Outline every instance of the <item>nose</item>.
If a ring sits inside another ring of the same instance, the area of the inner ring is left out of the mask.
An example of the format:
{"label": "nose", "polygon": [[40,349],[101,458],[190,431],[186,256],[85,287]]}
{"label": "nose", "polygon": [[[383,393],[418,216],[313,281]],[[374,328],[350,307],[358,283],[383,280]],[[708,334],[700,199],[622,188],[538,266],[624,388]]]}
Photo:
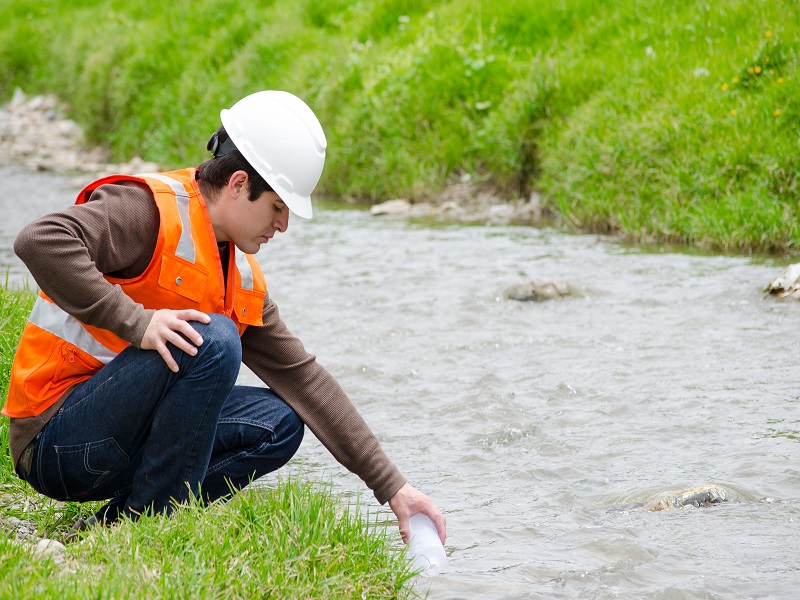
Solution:
{"label": "nose", "polygon": [[287,206],[286,208],[279,213],[276,214],[273,223],[273,228],[281,233],[285,232],[288,228],[289,214],[289,210]]}

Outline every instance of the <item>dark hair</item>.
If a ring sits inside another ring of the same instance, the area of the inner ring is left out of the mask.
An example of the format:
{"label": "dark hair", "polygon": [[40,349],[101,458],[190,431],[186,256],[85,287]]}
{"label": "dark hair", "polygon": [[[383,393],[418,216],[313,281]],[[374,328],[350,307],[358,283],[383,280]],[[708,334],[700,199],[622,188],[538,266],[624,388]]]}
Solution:
{"label": "dark hair", "polygon": [[[225,130],[224,126],[221,126],[210,139],[207,148],[216,155],[202,163],[197,169],[196,178],[202,189],[204,183],[219,189],[224,187],[229,181],[232,174],[240,169],[248,173],[249,183],[248,199],[253,201],[260,197],[263,193],[273,191],[271,187],[255,169],[249,163],[235,146]],[[231,149],[223,154],[218,153],[221,146]]]}

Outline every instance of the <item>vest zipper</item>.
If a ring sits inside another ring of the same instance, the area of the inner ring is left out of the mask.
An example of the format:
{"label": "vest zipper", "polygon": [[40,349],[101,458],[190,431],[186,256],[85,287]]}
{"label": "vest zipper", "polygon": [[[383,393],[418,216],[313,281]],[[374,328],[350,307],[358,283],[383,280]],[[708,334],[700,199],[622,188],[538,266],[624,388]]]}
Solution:
{"label": "vest zipper", "polygon": [[65,349],[64,354],[68,356],[67,357],[68,362],[73,363],[76,361],[75,352],[74,348],[67,346]]}

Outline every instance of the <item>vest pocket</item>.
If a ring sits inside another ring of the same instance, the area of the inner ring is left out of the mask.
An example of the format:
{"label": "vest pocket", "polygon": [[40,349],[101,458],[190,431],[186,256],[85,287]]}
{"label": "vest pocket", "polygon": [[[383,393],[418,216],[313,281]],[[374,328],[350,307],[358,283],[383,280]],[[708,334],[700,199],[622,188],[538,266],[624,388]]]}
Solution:
{"label": "vest pocket", "polygon": [[56,362],[58,366],[55,376],[53,378],[53,385],[64,392],[74,385],[90,378],[104,366],[103,363],[79,349],[69,344],[62,344],[61,349],[61,360]]}
{"label": "vest pocket", "polygon": [[25,356],[20,359],[18,368],[24,373],[22,377],[22,388],[27,398],[38,406],[43,400],[50,405],[73,385],[89,378],[102,367],[102,363],[73,346],[48,335],[36,335],[27,343]]}
{"label": "vest pocket", "polygon": [[234,311],[239,322],[246,325],[259,326],[263,325],[263,305],[266,294],[244,289],[237,288],[234,303]]}
{"label": "vest pocket", "polygon": [[199,303],[204,297],[206,284],[208,280],[208,272],[203,268],[182,258],[169,254],[163,254],[158,280],[159,286]]}

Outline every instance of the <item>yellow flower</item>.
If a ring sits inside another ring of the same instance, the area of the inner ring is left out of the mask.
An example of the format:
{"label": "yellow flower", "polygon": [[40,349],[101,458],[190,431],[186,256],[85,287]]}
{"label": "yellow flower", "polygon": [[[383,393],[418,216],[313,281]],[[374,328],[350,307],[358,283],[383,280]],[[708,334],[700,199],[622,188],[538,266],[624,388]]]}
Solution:
{"label": "yellow flower", "polygon": [[760,66],[756,66],[754,69],[755,74],[759,74],[761,72],[761,68]]}
{"label": "yellow flower", "polygon": [[732,80],[732,83],[737,83],[739,80],[738,76],[734,76]]}
{"label": "yellow flower", "polygon": [[779,116],[781,113],[780,109],[775,109],[773,113],[774,116]]}
{"label": "yellow flower", "polygon": [[771,31],[766,31],[766,37],[770,37],[772,35]]}
{"label": "yellow flower", "polygon": [[767,55],[765,58],[765,62],[769,62],[769,58]]}
{"label": "yellow flower", "polygon": [[732,109],[730,112],[730,113],[732,116],[736,116],[737,112],[735,109]]}
{"label": "yellow flower", "polygon": [[726,83],[724,84],[722,84],[721,88],[723,91],[728,89],[728,84]]}
{"label": "yellow flower", "polygon": [[771,69],[770,72],[771,75],[774,75],[775,72],[774,69]]}
{"label": "yellow flower", "polygon": [[754,69],[752,67],[748,68],[748,74],[752,74],[754,73]]}
{"label": "yellow flower", "polygon": [[784,79],[783,77],[779,77],[777,81],[778,81],[779,85],[780,84],[784,83]]}

